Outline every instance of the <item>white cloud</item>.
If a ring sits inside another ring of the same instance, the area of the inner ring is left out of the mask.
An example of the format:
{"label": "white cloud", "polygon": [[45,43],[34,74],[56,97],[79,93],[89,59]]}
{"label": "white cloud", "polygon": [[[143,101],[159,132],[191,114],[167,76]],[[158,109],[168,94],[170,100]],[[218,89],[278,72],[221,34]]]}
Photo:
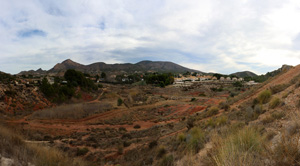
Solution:
{"label": "white cloud", "polygon": [[[300,3],[296,0],[283,1],[277,0],[245,0],[241,1],[231,0],[226,1],[218,0],[191,0],[187,1],[177,0],[155,0],[151,1],[137,0],[123,1],[119,0],[87,1],[72,0],[64,1],[31,1],[21,2],[14,0],[0,3],[0,70],[7,72],[16,73],[22,70],[35,69],[41,67],[49,69],[56,63],[68,58],[86,64],[98,61],[103,61],[107,63],[134,62],[145,59],[156,60],[167,60],[186,65],[198,70],[228,73],[244,70],[250,70],[259,73],[264,73],[271,69],[275,69],[284,64],[296,65],[300,58],[299,51],[299,45],[300,24],[297,20],[300,15]],[[17,34],[25,30],[30,31],[43,32],[47,35],[38,35],[24,38]]]}

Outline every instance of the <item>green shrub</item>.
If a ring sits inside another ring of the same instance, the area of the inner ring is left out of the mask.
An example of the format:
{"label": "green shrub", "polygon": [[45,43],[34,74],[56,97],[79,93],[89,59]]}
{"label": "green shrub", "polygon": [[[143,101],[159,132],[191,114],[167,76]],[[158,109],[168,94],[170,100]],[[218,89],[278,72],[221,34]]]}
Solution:
{"label": "green shrub", "polygon": [[172,154],[169,155],[165,156],[164,156],[161,160],[159,165],[162,166],[173,166],[174,164],[174,158]]}
{"label": "green shrub", "polygon": [[184,142],[186,139],[186,137],[184,133],[179,133],[177,136],[177,141],[180,142]]}
{"label": "green shrub", "polygon": [[121,106],[123,104],[123,100],[120,98],[118,98],[117,103],[118,106]]}
{"label": "green shrub", "polygon": [[259,115],[263,113],[264,113],[263,108],[263,106],[259,104],[258,104],[254,106],[254,113],[258,114]]}
{"label": "green shrub", "polygon": [[98,84],[98,88],[103,88],[103,85],[102,84]]}
{"label": "green shrub", "polygon": [[225,116],[220,116],[216,118],[211,118],[206,121],[205,126],[207,127],[211,127],[213,128],[222,126],[226,124],[227,124],[228,120],[229,119]]}
{"label": "green shrub", "polygon": [[218,114],[219,110],[217,107],[211,107],[206,113],[205,117],[210,117],[214,115]]}
{"label": "green shrub", "polygon": [[167,151],[164,146],[160,146],[157,151],[157,157],[160,158],[164,156],[167,152]]}
{"label": "green shrub", "polygon": [[276,97],[272,99],[269,105],[269,108],[273,109],[280,105],[281,102],[279,98]]}
{"label": "green shrub", "polygon": [[151,149],[155,147],[156,145],[157,147],[157,143],[158,144],[156,140],[152,141],[149,143],[149,148]]}
{"label": "green shrub", "polygon": [[78,156],[82,156],[88,153],[89,152],[88,148],[77,148],[77,152],[76,155]]}
{"label": "green shrub", "polygon": [[222,102],[220,103],[219,104],[219,108],[221,109],[225,109],[223,110],[228,111],[230,109],[230,105],[226,102]]}
{"label": "green shrub", "polygon": [[201,149],[204,147],[205,141],[205,134],[200,128],[196,127],[195,127],[191,129],[187,138],[186,137],[187,141],[187,147],[191,152],[196,153]]}
{"label": "green shrub", "polygon": [[297,106],[299,109],[300,107],[300,99],[298,99],[296,107]]}
{"label": "green shrub", "polygon": [[191,101],[191,102],[196,101],[196,98],[192,98]]}
{"label": "green shrub", "polygon": [[136,129],[142,128],[141,127],[141,126],[137,124],[133,127]]}
{"label": "green shrub", "polygon": [[124,148],[122,145],[118,145],[117,149],[118,151],[119,156],[120,155],[123,154]]}
{"label": "green shrub", "polygon": [[266,116],[268,117],[265,117],[262,121],[263,124],[267,124],[273,122],[275,120],[274,117],[270,116]]}
{"label": "green shrub", "polygon": [[276,119],[280,119],[284,117],[285,115],[286,114],[282,111],[276,111],[272,113],[271,116]]}
{"label": "green shrub", "polygon": [[199,96],[202,97],[206,97],[206,94],[204,93],[200,93]]}
{"label": "green shrub", "polygon": [[270,87],[271,93],[274,94],[278,93],[286,89],[289,85],[287,84],[280,84]]}
{"label": "green shrub", "polygon": [[263,104],[267,104],[265,103],[269,102],[270,98],[271,98],[272,94],[270,90],[265,90],[259,94],[257,100],[258,98],[259,103]]}
{"label": "green shrub", "polygon": [[119,127],[119,131],[122,132],[120,131],[125,131],[126,132],[127,131],[126,128],[122,127]]}
{"label": "green shrub", "polygon": [[132,144],[130,142],[124,141],[123,143],[123,147],[128,147]]}

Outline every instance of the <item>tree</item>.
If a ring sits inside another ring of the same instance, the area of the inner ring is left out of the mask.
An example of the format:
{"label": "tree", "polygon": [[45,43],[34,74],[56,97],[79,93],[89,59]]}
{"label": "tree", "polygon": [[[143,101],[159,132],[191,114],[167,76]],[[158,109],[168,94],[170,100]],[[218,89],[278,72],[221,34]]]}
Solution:
{"label": "tree", "polygon": [[46,95],[44,96],[51,97],[55,95],[55,91],[53,87],[48,81],[46,78],[43,78],[42,83],[40,87],[40,90]]}
{"label": "tree", "polygon": [[106,73],[104,72],[101,73],[101,78],[106,78]]}

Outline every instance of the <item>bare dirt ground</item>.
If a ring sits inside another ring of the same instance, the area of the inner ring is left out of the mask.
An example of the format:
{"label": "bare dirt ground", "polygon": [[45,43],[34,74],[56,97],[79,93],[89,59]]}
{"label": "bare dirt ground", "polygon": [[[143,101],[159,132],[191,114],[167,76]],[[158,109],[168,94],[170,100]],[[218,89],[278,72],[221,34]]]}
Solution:
{"label": "bare dirt ground", "polygon": [[[50,141],[53,145],[63,149],[74,155],[78,154],[78,149],[87,148],[88,152],[81,155],[101,165],[107,161],[124,161],[124,156],[131,155],[132,151],[143,148],[155,140],[164,140],[175,136],[179,133],[187,130],[186,126],[186,122],[183,118],[203,111],[211,106],[217,106],[220,102],[225,101],[229,95],[228,91],[216,93],[214,97],[203,97],[202,95],[207,89],[198,89],[184,90],[174,87],[160,88],[148,86],[141,87],[108,85],[93,99],[89,99],[86,103],[108,103],[112,105],[112,109],[85,117],[75,119],[69,118],[62,119],[42,118],[33,117],[31,114],[19,119],[8,120],[7,123],[15,126],[19,126],[28,136],[31,141]],[[121,98],[124,102],[121,106],[117,105],[117,98]]]}

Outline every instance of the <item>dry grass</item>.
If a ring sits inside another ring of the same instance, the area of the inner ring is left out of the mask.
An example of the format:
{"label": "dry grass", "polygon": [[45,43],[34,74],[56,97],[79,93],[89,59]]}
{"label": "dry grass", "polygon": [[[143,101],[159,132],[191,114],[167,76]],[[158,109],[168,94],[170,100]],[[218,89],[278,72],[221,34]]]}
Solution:
{"label": "dry grass", "polygon": [[82,118],[98,113],[104,112],[109,110],[113,107],[109,104],[101,103],[89,103],[83,104],[85,103],[79,103],[81,104],[64,105],[52,108],[46,109],[33,113],[30,118],[37,119],[78,119]]}
{"label": "dry grass", "polygon": [[280,105],[281,102],[279,98],[275,97],[276,98],[273,98],[269,104],[269,108],[273,109]]}
{"label": "dry grass", "polygon": [[274,94],[278,93],[284,90],[290,86],[290,84],[280,84],[270,87],[270,89],[273,95]]}
{"label": "dry grass", "polygon": [[263,142],[263,138],[260,134],[258,130],[253,128],[246,127],[240,130],[236,131],[229,129],[235,132],[226,133],[222,136],[217,134],[213,136],[213,148],[209,155],[209,161],[210,161],[209,165],[226,166],[241,166],[241,165],[245,166],[264,165],[264,163],[262,162],[260,154],[262,153]]}
{"label": "dry grass", "polygon": [[0,152],[3,157],[9,158],[14,160],[14,165],[27,165],[30,163],[36,166],[58,166],[56,165],[63,166],[84,166],[88,164],[79,159],[74,159],[69,157],[65,154],[54,148],[46,147],[40,145],[28,143],[24,142],[23,138],[14,131],[10,130],[3,126],[0,126]]}
{"label": "dry grass", "polygon": [[270,90],[265,90],[259,94],[257,98],[261,105],[262,104],[268,103],[271,98],[272,94]]}

